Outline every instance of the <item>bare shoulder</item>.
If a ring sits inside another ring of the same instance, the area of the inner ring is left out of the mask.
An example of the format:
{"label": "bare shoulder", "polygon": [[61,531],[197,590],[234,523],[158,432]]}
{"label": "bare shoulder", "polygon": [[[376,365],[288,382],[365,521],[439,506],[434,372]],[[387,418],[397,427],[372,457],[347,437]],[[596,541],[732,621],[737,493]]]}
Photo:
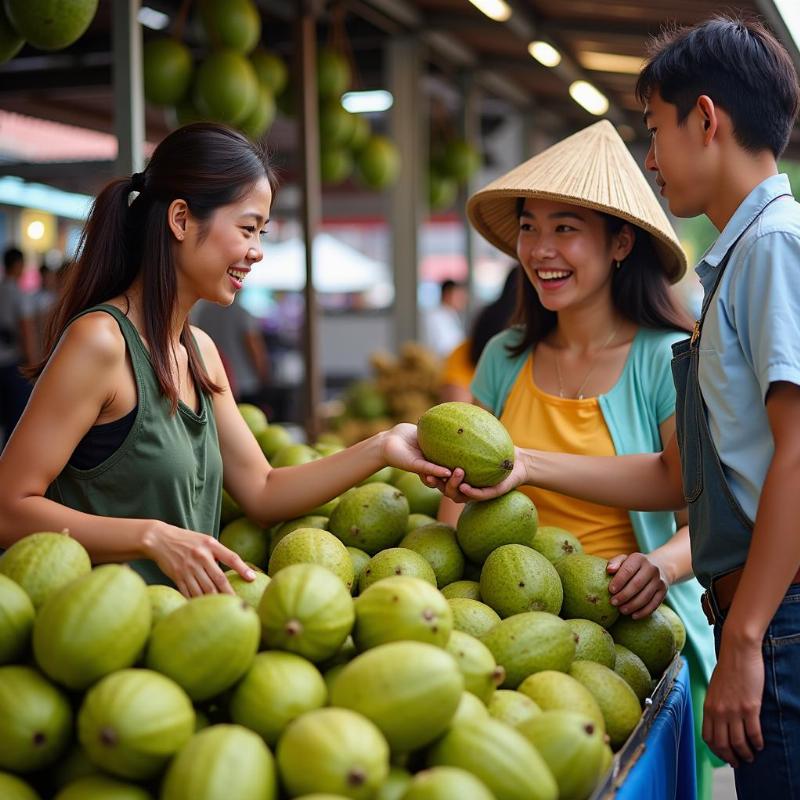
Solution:
{"label": "bare shoulder", "polygon": [[98,311],[89,313],[72,322],[65,330],[55,354],[60,357],[69,356],[87,359],[104,368],[111,368],[125,361],[126,353],[126,345],[124,337],[115,319],[105,312]]}

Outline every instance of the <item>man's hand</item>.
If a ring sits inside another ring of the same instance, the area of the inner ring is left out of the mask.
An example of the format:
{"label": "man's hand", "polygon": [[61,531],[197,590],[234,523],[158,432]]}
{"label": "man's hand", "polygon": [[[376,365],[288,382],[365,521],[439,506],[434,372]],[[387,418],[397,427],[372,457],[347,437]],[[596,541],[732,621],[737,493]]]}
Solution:
{"label": "man's hand", "polygon": [[710,682],[704,706],[703,729],[703,738],[714,753],[734,767],[738,767],[741,761],[752,762],[756,752],[764,747],[760,723],[760,713],[764,684],[764,663],[760,642],[744,644],[738,641],[726,641],[724,628],[718,661]]}
{"label": "man's hand", "polygon": [[630,615],[635,619],[640,619],[648,616],[658,607],[665,598],[669,584],[666,573],[654,557],[637,552],[629,555],[618,555],[608,561],[607,572],[615,577],[609,582],[609,591],[612,596],[611,603],[619,608],[621,614]]}

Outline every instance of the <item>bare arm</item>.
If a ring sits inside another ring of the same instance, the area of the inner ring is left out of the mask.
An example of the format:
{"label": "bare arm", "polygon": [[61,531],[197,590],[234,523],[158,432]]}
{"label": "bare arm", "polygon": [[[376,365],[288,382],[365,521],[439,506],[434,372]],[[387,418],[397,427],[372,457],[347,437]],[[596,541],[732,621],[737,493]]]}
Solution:
{"label": "bare arm", "polygon": [[214,381],[226,388],[225,392],[214,396],[214,406],[224,467],[224,486],[249,517],[263,526],[299,516],[337,496],[387,465],[419,473],[448,477],[449,470],[426,461],[417,447],[415,425],[402,424],[325,458],[298,466],[272,469],[244,421],[228,388],[228,383],[216,347],[207,335],[195,328],[205,361]]}

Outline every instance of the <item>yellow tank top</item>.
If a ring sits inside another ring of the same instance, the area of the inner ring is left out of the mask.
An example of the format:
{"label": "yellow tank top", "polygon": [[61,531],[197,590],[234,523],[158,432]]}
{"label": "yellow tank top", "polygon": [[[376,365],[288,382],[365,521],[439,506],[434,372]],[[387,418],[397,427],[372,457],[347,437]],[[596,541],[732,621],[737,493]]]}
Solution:
{"label": "yellow tank top", "polygon": [[[517,446],[547,451],[598,456],[615,456],[615,449],[596,397],[582,400],[563,398],[545,393],[537,387],[533,378],[533,354],[531,354],[519,374],[506,401],[501,420]],[[529,496],[537,507],[540,525],[561,527],[577,536],[588,553],[606,558],[622,553],[630,553],[639,550],[627,511],[571,498],[559,493],[523,485],[520,490]]]}
{"label": "yellow tank top", "polygon": [[469,390],[475,371],[475,367],[471,362],[469,356],[471,344],[471,339],[466,339],[449,354],[443,364],[441,379],[442,384],[453,384]]}

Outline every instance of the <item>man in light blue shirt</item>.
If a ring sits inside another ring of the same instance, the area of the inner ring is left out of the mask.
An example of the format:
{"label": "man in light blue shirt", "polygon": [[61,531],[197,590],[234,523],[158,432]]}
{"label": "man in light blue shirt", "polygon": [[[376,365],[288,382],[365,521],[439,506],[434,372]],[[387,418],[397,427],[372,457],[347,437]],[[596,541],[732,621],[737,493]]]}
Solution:
{"label": "man in light blue shirt", "polygon": [[[797,75],[787,51],[757,22],[718,17],[690,29],[670,30],[657,39],[636,86],[652,141],[646,162],[676,217],[706,214],[721,234],[698,267],[705,294],[702,313],[691,339],[675,345],[672,368],[677,390],[676,434],[661,454],[597,458],[519,450],[512,474],[496,487],[478,490],[460,483],[464,475],[457,469],[443,490],[455,500],[486,500],[524,482],[607,505],[650,510],[688,505],[694,573],[705,586],[704,609],[714,628],[719,657],[704,704],[703,736],[713,751],[734,766],[738,798],[800,798],[800,208],[792,197],[786,177],[778,174],[777,159],[786,147],[800,104]],[[612,602],[626,603],[634,596],[655,592],[660,577],[630,556],[611,582],[628,581]]]}

